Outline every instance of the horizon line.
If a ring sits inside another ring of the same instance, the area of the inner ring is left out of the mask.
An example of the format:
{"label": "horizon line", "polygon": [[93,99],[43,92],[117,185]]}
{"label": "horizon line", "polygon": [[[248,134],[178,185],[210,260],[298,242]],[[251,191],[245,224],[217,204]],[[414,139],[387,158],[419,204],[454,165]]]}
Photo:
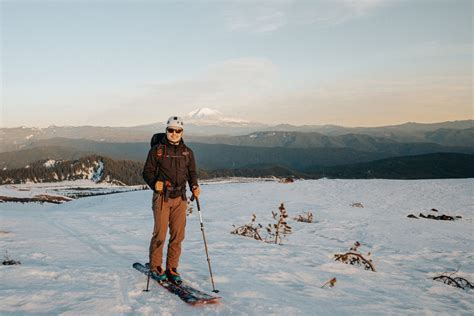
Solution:
{"label": "horizon line", "polygon": [[[279,123],[271,124],[256,122],[251,122],[248,124],[256,124],[264,125],[268,127],[275,127],[281,125],[288,125],[294,127],[318,127],[333,126],[349,128],[374,128],[387,127],[398,126],[408,124],[432,125],[435,124],[450,123],[468,121],[474,121],[474,119],[470,118],[462,118],[464,119],[459,119],[443,121],[433,121],[429,122],[411,121],[405,121],[401,123],[390,124],[384,125],[358,126],[341,125],[333,123],[319,124],[305,124],[299,125],[287,123]],[[80,125],[59,125],[53,124],[46,126],[34,126],[22,125],[10,127],[0,127],[0,129],[15,129],[20,128],[41,129],[45,129],[54,127],[65,128],[90,127],[115,128],[131,128],[149,125],[163,125],[166,123],[156,122],[151,123],[145,123],[143,124],[126,126],[122,125],[92,125],[88,124]],[[209,126],[219,126],[219,124],[212,125],[206,124],[207,125],[202,125],[190,123],[191,125],[204,127]]]}

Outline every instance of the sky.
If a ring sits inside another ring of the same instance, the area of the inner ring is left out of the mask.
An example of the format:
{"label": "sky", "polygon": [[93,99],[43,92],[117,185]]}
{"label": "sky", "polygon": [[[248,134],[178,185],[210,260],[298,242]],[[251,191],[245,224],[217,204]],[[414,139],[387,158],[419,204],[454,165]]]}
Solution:
{"label": "sky", "polygon": [[1,54],[1,97],[0,120],[1,127],[66,125],[131,126],[165,121],[171,115],[184,115],[196,109],[205,107],[217,110],[229,116],[267,124],[376,126],[415,122],[425,123],[469,119],[473,118],[472,95],[473,66],[472,23],[473,1],[449,0],[348,0],[200,1],[128,1],[96,0],[16,1],[0,0]]}

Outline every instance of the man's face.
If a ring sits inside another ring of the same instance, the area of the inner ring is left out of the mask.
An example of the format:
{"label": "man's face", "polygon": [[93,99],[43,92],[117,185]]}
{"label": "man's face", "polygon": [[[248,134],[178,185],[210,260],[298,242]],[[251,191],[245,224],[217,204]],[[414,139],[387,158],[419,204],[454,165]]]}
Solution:
{"label": "man's face", "polygon": [[183,129],[179,128],[172,127],[168,127],[166,131],[166,134],[169,141],[173,143],[177,143],[181,140],[183,133]]}

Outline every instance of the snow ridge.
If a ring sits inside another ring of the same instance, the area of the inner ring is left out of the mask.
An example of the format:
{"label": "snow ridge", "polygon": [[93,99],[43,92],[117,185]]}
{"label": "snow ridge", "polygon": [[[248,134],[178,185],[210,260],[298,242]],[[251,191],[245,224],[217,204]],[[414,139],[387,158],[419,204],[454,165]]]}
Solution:
{"label": "snow ridge", "polygon": [[244,119],[226,116],[222,113],[216,110],[209,108],[205,107],[196,109],[190,112],[184,116],[185,124],[188,123],[198,125],[215,125],[244,126],[250,124],[250,122]]}
{"label": "snow ridge", "polygon": [[100,181],[103,175],[104,171],[104,163],[101,161],[97,162],[94,162],[94,163],[96,167],[91,170],[90,171],[90,175],[89,179],[96,183]]}
{"label": "snow ridge", "polygon": [[57,163],[56,160],[51,159],[47,161],[43,164],[44,167],[48,168],[55,167],[53,166]]}

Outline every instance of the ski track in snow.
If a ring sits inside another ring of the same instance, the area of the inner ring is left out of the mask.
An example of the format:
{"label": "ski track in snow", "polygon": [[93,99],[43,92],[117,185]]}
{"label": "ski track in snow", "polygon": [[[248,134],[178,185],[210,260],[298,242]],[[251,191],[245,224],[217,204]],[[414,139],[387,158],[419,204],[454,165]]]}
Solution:
{"label": "ski track in snow", "polygon": [[[177,297],[152,282],[148,293],[143,292],[147,278],[132,268],[134,262],[147,262],[149,241],[152,231],[151,190],[85,198],[59,205],[0,203],[0,243],[2,252],[8,250],[10,258],[23,262],[18,266],[0,266],[0,314],[95,315],[191,315],[276,314],[280,315],[349,314],[448,314],[469,315],[474,308],[473,292],[460,290],[432,280],[434,276],[459,269],[459,275],[474,281],[473,195],[474,179],[401,181],[397,180],[329,180],[325,179],[282,184],[274,182],[214,183],[202,185],[201,207],[216,286],[222,299],[220,304],[197,307],[188,306]],[[180,270],[192,286],[210,293],[211,287],[196,205],[188,220]],[[283,202],[289,214],[288,222],[294,231],[279,246],[229,234],[233,227],[249,223],[253,213],[257,215],[256,222],[265,226],[273,221],[271,214]],[[377,272],[369,272],[357,267],[335,262],[333,256],[348,250],[356,240],[363,244],[359,249],[363,254],[370,253]],[[438,209],[440,214],[461,215],[462,219],[454,222],[408,219],[407,214],[429,213],[430,208]],[[297,223],[291,218],[307,211],[313,212],[315,223]],[[320,288],[332,276],[338,278],[335,288]],[[350,207],[360,201],[365,208]]]}

